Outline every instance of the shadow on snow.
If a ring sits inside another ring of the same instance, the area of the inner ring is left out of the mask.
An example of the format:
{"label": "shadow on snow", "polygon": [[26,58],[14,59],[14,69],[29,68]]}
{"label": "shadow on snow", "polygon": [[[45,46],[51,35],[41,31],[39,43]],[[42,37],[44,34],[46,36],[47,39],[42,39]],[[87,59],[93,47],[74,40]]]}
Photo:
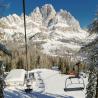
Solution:
{"label": "shadow on snow", "polygon": [[35,92],[29,93],[25,93],[24,91],[20,91],[12,90],[14,91],[8,90],[6,91],[4,91],[4,98],[75,98],[71,96],[63,96],[55,94],[47,93],[46,94],[44,93]]}

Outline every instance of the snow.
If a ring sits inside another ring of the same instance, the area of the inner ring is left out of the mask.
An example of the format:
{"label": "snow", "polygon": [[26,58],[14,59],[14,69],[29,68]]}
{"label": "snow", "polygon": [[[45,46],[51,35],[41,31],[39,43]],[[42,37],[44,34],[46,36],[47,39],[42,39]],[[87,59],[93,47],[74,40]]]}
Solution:
{"label": "snow", "polygon": [[62,51],[64,51],[63,48],[66,49],[64,48],[65,46],[67,50],[68,49],[71,49],[75,51],[79,51],[81,47],[80,45],[73,43],[65,43],[58,41],[56,41],[52,39],[53,40],[47,40],[47,42],[46,43],[42,45],[43,49],[43,53],[48,54],[49,56],[49,54],[53,55],[53,51],[56,51],[57,49],[61,50],[62,47]]}
{"label": "snow", "polygon": [[71,31],[63,32],[59,30],[56,31],[57,34],[61,34],[63,36],[68,39],[74,38],[77,39],[75,38],[81,39],[85,39],[87,36],[87,32],[79,32]]}
{"label": "snow", "polygon": [[19,82],[23,84],[24,83],[24,79],[26,71],[23,69],[15,69],[11,70],[5,79],[5,83],[8,85],[13,85],[13,83],[17,84]]}
{"label": "snow", "polygon": [[94,34],[89,35],[87,39],[86,40],[87,43],[91,42],[98,37],[98,34],[94,33]]}
{"label": "snow", "polygon": [[48,28],[50,29],[54,27],[56,28],[60,27],[65,28],[63,27],[68,27],[70,26],[65,23],[58,23],[53,25],[52,25]]}
{"label": "snow", "polygon": [[[65,92],[64,90],[66,77],[67,78],[70,76],[68,75],[59,74],[61,73],[58,71],[47,69],[35,69],[33,70],[32,70],[28,73],[34,73],[35,79],[35,81],[33,83],[33,91],[30,93],[29,94],[25,93],[23,88],[24,88],[23,86],[17,87],[19,86],[15,87],[6,87],[4,91],[5,98],[85,98],[85,96],[86,90],[80,91],[69,91]],[[88,81],[87,83],[87,78],[84,78],[85,85],[87,85]],[[77,86],[77,84],[73,86],[73,87]],[[74,81],[76,81],[75,79]]]}
{"label": "snow", "polygon": [[39,32],[41,31],[37,28],[33,28],[31,33],[31,30],[28,30],[29,33],[27,34],[28,38],[38,33]]}

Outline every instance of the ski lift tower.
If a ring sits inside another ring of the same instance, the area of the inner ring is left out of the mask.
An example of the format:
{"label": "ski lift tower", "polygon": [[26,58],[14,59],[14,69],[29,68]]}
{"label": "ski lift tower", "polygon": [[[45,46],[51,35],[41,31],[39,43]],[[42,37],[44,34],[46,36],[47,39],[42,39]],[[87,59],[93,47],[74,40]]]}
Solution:
{"label": "ski lift tower", "polygon": [[27,40],[26,27],[26,20],[25,13],[26,15],[25,6],[25,0],[23,0],[23,15],[24,21],[24,25],[25,39],[25,47],[26,61],[26,67],[27,73],[26,86],[25,92],[28,93],[32,91],[32,89],[30,83],[29,75],[28,70],[29,70],[28,61],[28,53]]}

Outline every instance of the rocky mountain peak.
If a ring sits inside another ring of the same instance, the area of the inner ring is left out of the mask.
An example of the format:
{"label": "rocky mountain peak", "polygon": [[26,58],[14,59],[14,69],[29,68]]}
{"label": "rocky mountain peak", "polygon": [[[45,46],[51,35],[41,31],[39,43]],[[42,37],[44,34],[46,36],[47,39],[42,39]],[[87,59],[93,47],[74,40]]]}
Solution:
{"label": "rocky mountain peak", "polygon": [[53,15],[53,17],[56,13],[56,12],[52,5],[48,4],[44,4],[46,5],[42,6],[41,10],[42,14],[43,17],[46,18]]}
{"label": "rocky mountain peak", "polygon": [[40,8],[38,7],[36,7],[32,13],[31,12],[30,16],[32,20],[33,21],[37,23],[42,25],[42,15],[40,11]]}
{"label": "rocky mountain peak", "polygon": [[63,20],[67,22],[68,25],[74,28],[80,29],[80,25],[79,22],[74,18],[76,17],[74,17],[70,14],[71,13],[65,10],[61,9],[59,13],[58,12],[59,16],[61,16]]}
{"label": "rocky mountain peak", "polygon": [[56,13],[56,12],[52,5],[48,4],[44,4],[46,5],[42,6],[41,11],[43,19],[43,21],[44,25],[48,26],[48,22],[55,17]]}

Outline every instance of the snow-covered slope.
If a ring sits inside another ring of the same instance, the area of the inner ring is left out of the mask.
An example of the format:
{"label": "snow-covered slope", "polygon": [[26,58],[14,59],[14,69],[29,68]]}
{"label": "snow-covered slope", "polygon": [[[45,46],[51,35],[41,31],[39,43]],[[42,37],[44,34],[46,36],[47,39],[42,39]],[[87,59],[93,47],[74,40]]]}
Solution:
{"label": "snow-covered slope", "polygon": [[[24,89],[23,89],[24,87],[23,86],[22,87],[17,86],[17,87],[6,87],[4,91],[6,92],[4,94],[5,94],[5,98],[85,98],[85,94],[86,94],[86,86],[84,90],[81,91],[81,90],[80,91],[68,91],[66,92],[64,91],[64,88],[65,88],[65,81],[67,77],[70,77],[68,75],[62,75],[62,74],[60,74],[58,71],[55,71],[55,70],[50,70],[50,69],[35,69],[35,70],[30,71],[31,73],[34,72],[36,80],[33,80],[37,82],[37,85],[36,86],[38,86],[38,84],[40,82],[40,80],[42,80],[44,83],[43,84],[44,84],[44,88],[41,87],[41,88],[34,89],[34,86],[33,86],[33,92],[32,92],[28,94],[24,92]],[[85,85],[87,85],[88,81],[87,81],[88,79],[87,78],[84,78],[84,83],[85,83]],[[39,89],[45,89],[43,91],[41,91]],[[75,84],[74,87],[76,87],[78,84]],[[38,78],[40,75],[41,79]],[[76,83],[78,82],[75,80],[74,82],[76,81]],[[42,83],[39,84],[42,85]],[[37,82],[38,80],[39,82]],[[69,85],[72,86],[72,85]],[[38,75],[37,75],[38,74]],[[73,80],[74,80],[74,79]],[[34,82],[33,82],[34,83]]]}
{"label": "snow-covered slope", "polygon": [[[6,84],[7,85],[11,85],[9,84],[16,85],[16,84],[23,85],[24,83],[24,79],[26,72],[24,69],[15,69],[11,70],[11,71],[7,76],[5,80]],[[17,82],[16,83],[16,81],[17,81]]]}
{"label": "snow-covered slope", "polygon": [[[84,44],[89,42],[91,38],[88,38],[89,35],[90,34],[85,31],[81,29],[81,28],[78,21],[68,12],[65,10],[61,10],[58,12],[56,12],[52,5],[48,4],[45,5],[41,7],[42,8],[36,7],[30,15],[26,16],[27,33],[28,43],[31,42],[31,43],[36,42],[40,42],[41,51],[46,54],[53,55],[65,55],[65,54],[70,52],[72,53],[76,53]],[[23,15],[19,16],[15,14],[11,15],[10,15],[1,19],[0,18],[0,22],[4,23],[6,25],[2,28],[0,28],[0,35],[2,35],[2,42],[9,41],[13,41],[13,43],[15,42],[18,44],[23,45],[24,43],[24,34],[23,19]],[[93,36],[92,38],[94,38]]]}

